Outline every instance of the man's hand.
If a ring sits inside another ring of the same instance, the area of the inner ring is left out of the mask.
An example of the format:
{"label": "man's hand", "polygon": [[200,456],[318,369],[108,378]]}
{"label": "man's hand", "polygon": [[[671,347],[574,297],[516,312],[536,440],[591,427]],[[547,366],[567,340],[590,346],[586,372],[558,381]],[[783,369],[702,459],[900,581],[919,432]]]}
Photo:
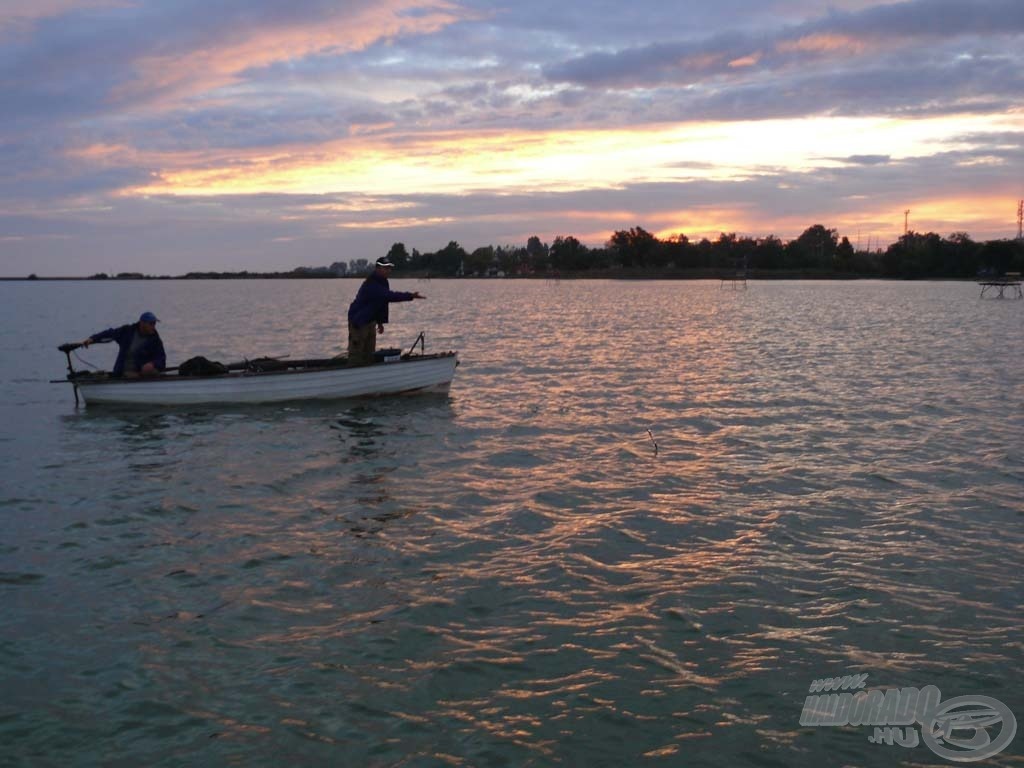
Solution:
{"label": "man's hand", "polygon": [[378,323],[377,326],[377,333],[379,334],[383,334],[384,330],[384,326],[382,323]]}
{"label": "man's hand", "polygon": [[81,343],[83,347],[88,348],[92,342],[92,341],[91,337],[86,339],[81,342]]}
{"label": "man's hand", "polygon": [[425,299],[426,297],[422,295],[418,292],[413,292],[412,295],[413,299]]}

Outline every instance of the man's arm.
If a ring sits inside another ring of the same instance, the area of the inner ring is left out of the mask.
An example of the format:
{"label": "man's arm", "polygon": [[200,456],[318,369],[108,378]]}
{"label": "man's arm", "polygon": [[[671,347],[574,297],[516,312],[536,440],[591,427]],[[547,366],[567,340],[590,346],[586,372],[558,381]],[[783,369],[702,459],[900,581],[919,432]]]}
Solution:
{"label": "man's arm", "polygon": [[417,292],[408,292],[388,291],[387,296],[387,300],[390,302],[400,302],[411,301],[415,299],[422,299],[426,298]]}
{"label": "man's arm", "polygon": [[86,347],[93,343],[99,343],[111,341],[119,341],[120,334],[124,326],[117,328],[110,328],[92,335],[83,340],[82,344]]}
{"label": "man's arm", "polygon": [[163,371],[166,367],[166,356],[164,347],[159,336],[157,336],[155,340],[156,354],[151,362],[158,371]]}

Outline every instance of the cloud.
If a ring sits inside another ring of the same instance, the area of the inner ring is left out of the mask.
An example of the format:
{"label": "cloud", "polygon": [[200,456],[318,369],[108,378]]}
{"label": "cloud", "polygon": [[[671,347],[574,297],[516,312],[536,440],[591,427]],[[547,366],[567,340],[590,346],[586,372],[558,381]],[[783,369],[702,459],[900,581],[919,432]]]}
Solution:
{"label": "cloud", "polygon": [[[96,188],[147,177],[170,152],[199,152],[212,147],[238,148],[326,142],[392,122],[394,116],[381,109],[367,84],[340,94],[322,75],[344,82],[344,57],[379,42],[405,35],[429,35],[464,14],[448,0],[354,0],[342,4],[312,0],[294,0],[286,4],[264,0],[211,3],[190,0],[172,3],[47,1],[34,4],[5,3],[0,20],[19,33],[0,46],[0,96],[6,116],[0,131],[0,158],[8,177],[19,180],[15,195],[53,189],[63,177],[68,185]],[[308,78],[296,84],[288,72],[296,62],[307,67]],[[88,153],[97,147],[109,148],[101,154]]]}
{"label": "cloud", "polygon": [[191,0],[180,0],[172,4],[147,3],[122,7],[98,7],[56,18],[38,18],[31,35],[5,47],[0,56],[5,77],[0,82],[0,94],[10,112],[21,119],[59,115],[87,117],[94,114],[128,113],[157,105],[169,108],[200,99],[228,102],[252,96],[244,90],[264,68],[313,56],[340,56],[396,35],[427,35],[458,19],[458,8],[444,0],[424,4],[421,0],[354,0],[341,4],[299,0],[285,4],[263,0],[213,4]]}
{"label": "cloud", "polygon": [[[571,235],[599,247],[614,230],[639,225],[662,236],[682,232],[693,238],[714,237],[722,231],[790,239],[817,222],[835,228],[853,241],[891,243],[902,231],[902,212],[909,207],[914,230],[946,234],[965,229],[977,239],[1013,236],[1020,167],[1024,167],[1024,132],[960,134],[945,151],[913,158],[825,158],[807,170],[765,169],[740,180],[710,178],[622,184],[612,188],[563,190],[479,191],[470,196],[421,190],[380,194],[282,194],[122,197],[105,201],[101,210],[86,198],[61,210],[0,207],[0,237],[6,238],[0,268],[7,274],[69,274],[68,252],[94,266],[69,272],[137,270],[137,254],[146,253],[148,273],[179,273],[195,269],[278,269],[385,253],[394,241],[422,251],[437,250],[453,239],[469,249],[489,244],[522,244],[535,233],[548,243],[559,235]],[[969,214],[974,226],[964,226],[964,214]]]}
{"label": "cloud", "polygon": [[[99,260],[136,242],[176,263],[223,268],[287,265],[339,247],[378,250],[401,238],[424,251],[456,239],[468,245],[518,241],[523,234],[572,234],[598,244],[609,227],[720,227],[786,236],[819,216],[835,227],[885,219],[888,210],[931,210],[940,227],[940,200],[961,200],[962,226],[980,238],[998,230],[979,205],[962,203],[966,194],[1018,199],[1022,119],[1024,3],[1014,0],[831,1],[827,12],[814,0],[673,0],[641,7],[612,0],[518,0],[288,0],[175,0],[8,0],[0,10],[0,166],[0,255],[6,259],[57,259],[68,243]],[[867,126],[878,138],[820,143],[810,132],[840,131],[848,123]]]}
{"label": "cloud", "polygon": [[766,71],[747,67],[714,76],[694,77],[692,83],[652,83],[642,87],[606,89],[598,86],[578,85],[572,91],[592,114],[601,114],[606,125],[645,122],[767,119],[808,115],[889,115],[901,117],[1011,112],[1017,108],[1024,88],[1024,62],[1009,40],[1001,47],[997,41],[970,48],[958,45],[926,47],[845,60],[834,66],[809,66]]}
{"label": "cloud", "polygon": [[92,9],[108,9],[128,6],[132,0],[6,0],[0,7],[0,40],[6,35],[21,35],[30,34],[34,25],[41,19],[63,16],[72,12],[79,12]]}
{"label": "cloud", "polygon": [[[312,55],[338,55],[365,48],[376,41],[400,35],[422,35],[434,32],[458,18],[456,6],[440,1],[426,7],[418,0],[375,0],[361,3],[350,2],[327,11],[318,3],[315,14],[283,15],[265,6],[266,16],[255,23],[239,23],[234,15],[222,17],[215,39],[185,40],[182,45],[138,56],[134,62],[135,76],[112,91],[110,97],[114,102],[157,98],[171,101],[202,94],[246,81],[249,75],[258,76],[258,70],[280,62],[296,61]],[[246,9],[245,16],[251,18],[252,9]]]}
{"label": "cloud", "polygon": [[968,39],[973,36],[1011,37],[1024,32],[1024,5],[1014,0],[984,0],[968,3],[957,0],[912,0],[900,3],[870,7],[854,12],[831,12],[820,19],[759,34],[737,32],[721,33],[699,40],[666,41],[616,50],[588,53],[545,68],[544,73],[550,80],[616,88],[647,87],[664,83],[691,84],[736,72],[735,62],[745,62],[765,72],[837,60],[848,66],[849,58],[888,52],[899,46]]}
{"label": "cloud", "polygon": [[852,155],[845,158],[837,158],[838,163],[839,162],[855,165],[872,166],[886,164],[891,161],[890,155]]}
{"label": "cloud", "polygon": [[[495,30],[499,39],[532,42],[531,60],[544,59],[546,50],[561,53],[591,49],[609,50],[640,46],[669,31],[674,39],[701,39],[707,36],[707,30],[727,28],[734,31],[751,33],[789,23],[799,23],[810,15],[820,13],[822,4],[814,0],[719,0],[715,2],[694,2],[690,0],[668,0],[640,5],[613,0],[590,0],[584,4],[572,2],[553,3],[548,0],[521,0],[511,3],[500,0],[462,0],[461,4],[480,13]],[[878,0],[831,0],[828,7],[841,11],[856,11],[867,5],[876,5]]]}

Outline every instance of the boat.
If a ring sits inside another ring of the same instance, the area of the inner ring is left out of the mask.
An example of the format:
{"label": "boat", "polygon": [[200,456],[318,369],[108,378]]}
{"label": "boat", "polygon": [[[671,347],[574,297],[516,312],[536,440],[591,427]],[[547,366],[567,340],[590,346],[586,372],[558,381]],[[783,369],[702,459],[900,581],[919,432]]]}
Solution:
{"label": "boat", "polygon": [[75,371],[69,354],[80,344],[65,344],[58,348],[68,355],[68,374],[66,380],[74,386],[77,403],[79,394],[87,405],[125,405],[158,406],[252,404],[310,400],[327,400],[347,398],[448,392],[458,363],[457,352],[404,354],[399,350],[379,351],[374,363],[349,366],[345,357],[292,360],[281,358],[265,358],[222,366],[227,372],[210,375],[180,375],[172,368],[157,376],[133,378],[118,378],[101,371]]}

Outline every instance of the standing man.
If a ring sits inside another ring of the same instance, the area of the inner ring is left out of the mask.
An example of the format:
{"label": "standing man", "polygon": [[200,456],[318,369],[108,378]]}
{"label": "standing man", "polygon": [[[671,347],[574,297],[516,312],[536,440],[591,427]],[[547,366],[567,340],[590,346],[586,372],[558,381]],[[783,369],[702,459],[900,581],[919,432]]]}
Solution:
{"label": "standing man", "polygon": [[388,278],[394,265],[388,258],[384,257],[376,261],[374,271],[365,279],[348,311],[349,342],[348,347],[348,364],[352,365],[372,363],[376,347],[376,335],[384,331],[384,324],[388,322],[389,303],[409,301],[426,298],[417,292],[399,292],[390,290]]}
{"label": "standing man", "polygon": [[151,312],[147,311],[141,314],[138,322],[104,330],[85,339],[82,344],[86,347],[95,342],[115,341],[120,347],[112,372],[112,376],[129,378],[158,375],[166,366],[166,359],[164,347],[155,326],[159,319]]}

